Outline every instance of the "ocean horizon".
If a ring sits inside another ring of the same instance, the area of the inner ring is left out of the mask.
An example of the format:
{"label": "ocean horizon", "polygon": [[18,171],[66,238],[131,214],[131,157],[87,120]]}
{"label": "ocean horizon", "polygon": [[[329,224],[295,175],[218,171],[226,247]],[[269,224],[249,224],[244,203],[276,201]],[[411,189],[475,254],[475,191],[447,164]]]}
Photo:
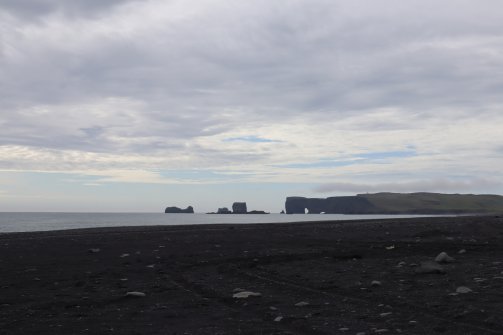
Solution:
{"label": "ocean horizon", "polygon": [[319,221],[334,221],[402,218],[434,217],[439,215],[355,215],[333,214],[235,214],[204,214],[200,213],[190,214],[140,213],[123,213],[101,212],[97,213],[77,212],[0,212],[0,233],[48,231],[89,228],[97,228],[131,226],[193,225],[208,224],[252,224],[281,223]]}

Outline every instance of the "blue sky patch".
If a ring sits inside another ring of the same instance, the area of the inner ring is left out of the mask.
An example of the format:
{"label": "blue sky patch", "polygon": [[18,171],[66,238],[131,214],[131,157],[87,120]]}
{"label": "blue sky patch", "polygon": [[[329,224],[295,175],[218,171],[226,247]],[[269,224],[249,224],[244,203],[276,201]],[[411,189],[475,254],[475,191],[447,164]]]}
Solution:
{"label": "blue sky patch", "polygon": [[239,142],[237,141],[256,143],[269,143],[280,142],[282,141],[270,139],[258,137],[259,136],[242,136],[244,137],[239,137],[227,138],[222,141],[227,142]]}
{"label": "blue sky patch", "polygon": [[371,152],[355,155],[348,159],[342,160],[338,160],[326,159],[308,163],[296,163],[280,165],[275,165],[274,167],[286,168],[303,169],[309,169],[332,168],[360,164],[381,163],[385,160],[396,158],[405,158],[410,157],[417,156],[417,153],[413,150],[408,150],[406,151],[399,151],[377,152]]}

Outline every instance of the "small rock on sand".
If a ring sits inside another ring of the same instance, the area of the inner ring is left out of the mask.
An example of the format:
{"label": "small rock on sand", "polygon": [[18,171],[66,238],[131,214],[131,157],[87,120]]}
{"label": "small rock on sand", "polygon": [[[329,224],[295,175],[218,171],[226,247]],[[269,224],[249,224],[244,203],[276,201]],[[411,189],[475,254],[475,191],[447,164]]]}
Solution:
{"label": "small rock on sand", "polygon": [[126,297],[145,297],[146,295],[145,293],[136,291],[130,291],[125,294]]}
{"label": "small rock on sand", "polygon": [[379,281],[375,280],[371,282],[371,286],[373,287],[377,287],[382,286],[382,283]]}
{"label": "small rock on sand", "polygon": [[439,264],[435,262],[429,261],[425,261],[427,262],[421,262],[421,264],[419,267],[415,268],[415,273],[420,274],[444,274],[445,272],[444,268]]}
{"label": "small rock on sand", "polygon": [[309,304],[308,302],[302,301],[295,304],[296,307],[301,307],[308,306]]}
{"label": "small rock on sand", "polygon": [[275,318],[274,321],[274,322],[278,322],[282,321],[283,317],[281,316],[279,316]]}
{"label": "small rock on sand", "polygon": [[458,254],[462,254],[466,253],[466,249],[462,249],[458,251]]}
{"label": "small rock on sand", "polygon": [[441,252],[440,255],[439,253],[435,259],[436,262],[441,263],[450,263],[455,261],[455,259],[451,257],[445,252]]}
{"label": "small rock on sand", "polygon": [[464,286],[461,286],[456,289],[456,293],[464,294],[472,292],[473,291],[469,288]]}
{"label": "small rock on sand", "polygon": [[87,251],[90,253],[96,253],[100,252],[100,249],[98,248],[92,248]]}
{"label": "small rock on sand", "polygon": [[245,299],[251,297],[260,297],[261,295],[261,293],[254,292],[248,291],[244,291],[240,292],[233,294],[233,298],[240,299]]}

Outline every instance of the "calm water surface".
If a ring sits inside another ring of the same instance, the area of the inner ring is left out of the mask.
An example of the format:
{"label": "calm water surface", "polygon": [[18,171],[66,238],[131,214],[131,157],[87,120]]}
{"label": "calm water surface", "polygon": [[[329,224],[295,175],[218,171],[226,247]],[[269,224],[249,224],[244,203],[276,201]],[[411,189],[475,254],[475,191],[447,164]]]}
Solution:
{"label": "calm water surface", "polygon": [[328,214],[297,214],[291,215],[279,214],[257,215],[241,215],[175,214],[153,213],[4,213],[0,213],[0,232],[17,232],[63,230],[81,228],[159,225],[183,225],[228,223],[237,224],[260,223],[302,222],[307,221],[340,220],[377,219],[390,218],[399,218],[422,217],[417,215],[350,215]]}

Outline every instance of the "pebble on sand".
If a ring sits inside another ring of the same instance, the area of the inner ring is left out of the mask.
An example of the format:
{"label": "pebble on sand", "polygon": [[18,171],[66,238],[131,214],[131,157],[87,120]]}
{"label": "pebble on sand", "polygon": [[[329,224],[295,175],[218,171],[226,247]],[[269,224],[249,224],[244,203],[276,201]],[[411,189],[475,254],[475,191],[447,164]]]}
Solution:
{"label": "pebble on sand", "polygon": [[375,280],[371,282],[371,286],[373,287],[377,287],[382,286],[382,283],[379,281]]}
{"label": "pebble on sand", "polygon": [[240,299],[245,299],[251,297],[260,297],[261,295],[261,293],[248,291],[243,291],[241,292],[240,292],[233,294],[233,298]]}
{"label": "pebble on sand", "polygon": [[462,249],[458,251],[458,254],[462,254],[466,253],[466,249]]}
{"label": "pebble on sand", "polygon": [[278,322],[282,321],[283,317],[281,316],[279,316],[275,318],[274,321],[274,322]]}
{"label": "pebble on sand", "polygon": [[456,293],[464,294],[472,292],[473,291],[469,288],[464,286],[461,286],[456,289]]}
{"label": "pebble on sand", "polygon": [[455,259],[451,257],[445,252],[441,252],[440,255],[439,253],[435,259],[436,262],[441,263],[450,263],[455,261]]}
{"label": "pebble on sand", "polygon": [[427,262],[421,262],[421,265],[415,268],[415,273],[420,274],[441,274],[445,273],[445,271],[443,267],[439,264],[435,262],[429,261],[425,261]]}
{"label": "pebble on sand", "polygon": [[136,291],[130,291],[125,294],[126,297],[145,297],[146,295],[145,293]]}
{"label": "pebble on sand", "polygon": [[90,253],[96,253],[100,252],[100,249],[98,248],[92,248],[87,251]]}
{"label": "pebble on sand", "polygon": [[308,302],[302,301],[295,304],[296,307],[301,307],[308,306],[309,304]]}

